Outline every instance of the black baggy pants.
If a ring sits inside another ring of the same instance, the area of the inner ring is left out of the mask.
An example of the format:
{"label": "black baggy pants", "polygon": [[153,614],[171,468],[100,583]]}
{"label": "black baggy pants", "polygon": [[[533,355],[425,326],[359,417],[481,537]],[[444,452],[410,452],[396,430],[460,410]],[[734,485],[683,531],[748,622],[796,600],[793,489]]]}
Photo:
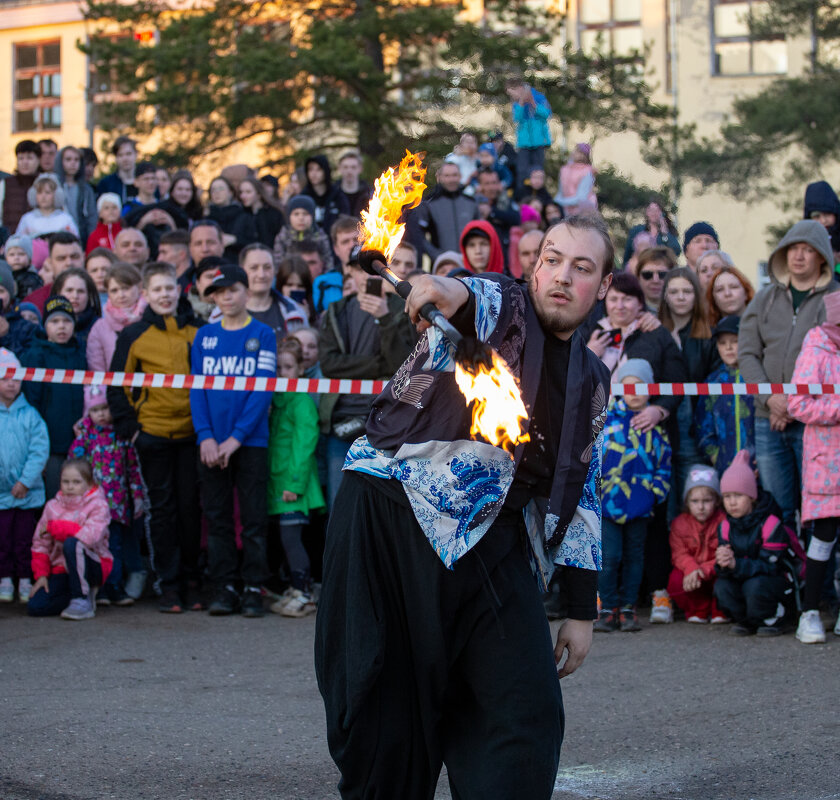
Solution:
{"label": "black baggy pants", "polygon": [[442,764],[446,763],[454,800],[550,800],[554,787],[564,726],[563,706],[548,625],[517,524],[497,522],[453,570],[446,569],[420,529],[399,484],[346,472],[331,515],[324,559],[324,578],[316,625],[315,661],[318,684],[325,703],[329,749],[341,772],[339,787],[343,800],[432,800]]}

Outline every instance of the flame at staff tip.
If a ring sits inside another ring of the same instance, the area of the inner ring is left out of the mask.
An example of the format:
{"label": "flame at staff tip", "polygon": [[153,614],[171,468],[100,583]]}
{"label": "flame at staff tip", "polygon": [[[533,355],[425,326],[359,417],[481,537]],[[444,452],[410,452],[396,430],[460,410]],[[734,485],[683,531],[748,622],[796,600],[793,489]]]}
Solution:
{"label": "flame at staff tip", "polygon": [[456,364],[455,374],[456,382],[468,405],[475,400],[471,430],[471,436],[479,435],[490,443],[507,449],[512,452],[517,443],[530,441],[529,434],[522,432],[520,420],[527,419],[527,413],[516,381],[502,358],[494,350],[492,370],[480,365],[474,374]]}
{"label": "flame at staff tip", "polygon": [[407,150],[405,156],[397,168],[388,168],[375,182],[374,193],[367,209],[361,212],[362,221],[360,228],[363,250],[377,250],[385,255],[389,261],[399,245],[403,237],[405,226],[400,220],[405,206],[413,208],[419,204],[426,186],[424,182],[426,171],[421,162],[422,154],[413,154]]}

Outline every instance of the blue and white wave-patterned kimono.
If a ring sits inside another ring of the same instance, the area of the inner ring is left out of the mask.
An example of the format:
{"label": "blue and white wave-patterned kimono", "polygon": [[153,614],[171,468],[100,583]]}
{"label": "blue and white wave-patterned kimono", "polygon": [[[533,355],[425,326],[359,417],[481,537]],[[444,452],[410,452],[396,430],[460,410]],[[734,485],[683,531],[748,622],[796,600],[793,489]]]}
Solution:
{"label": "blue and white wave-patterned kimono", "polygon": [[[450,568],[482,538],[498,516],[514,478],[525,445],[519,445],[512,456],[503,449],[470,438],[471,413],[454,381],[454,350],[448,340],[432,327],[422,336],[415,349],[375,401],[367,425],[367,435],[356,440],[349,451],[343,468],[401,482],[419,525],[444,564]],[[590,352],[579,333],[571,341],[563,423],[551,497],[533,499],[524,510],[535,572],[545,587],[556,564],[597,571],[601,564],[601,522],[600,489],[601,437],[609,391],[609,373],[598,358]],[[519,381],[526,409],[533,409],[542,369],[544,335],[524,286],[500,275],[463,278],[475,301],[474,330],[464,330],[495,347]]]}

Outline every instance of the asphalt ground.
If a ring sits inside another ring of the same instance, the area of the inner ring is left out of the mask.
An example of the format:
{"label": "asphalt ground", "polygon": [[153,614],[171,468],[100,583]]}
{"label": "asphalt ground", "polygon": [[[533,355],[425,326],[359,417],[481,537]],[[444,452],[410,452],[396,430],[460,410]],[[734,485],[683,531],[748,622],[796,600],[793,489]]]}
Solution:
{"label": "asphalt ground", "polygon": [[[313,617],[295,621],[270,615],[264,619],[212,618],[202,612],[166,617],[149,600],[130,609],[100,609],[95,620],[27,619],[21,606],[0,606],[0,800],[324,800],[337,797],[337,773],[326,747],[323,712],[312,667]],[[840,798],[837,746],[840,739],[840,638],[830,635],[825,645],[803,647],[790,634],[776,639],[736,638],[724,627],[695,626],[682,622],[632,633],[597,634],[592,652],[579,672],[562,681],[568,722],[554,800],[654,800],[659,798],[783,800]],[[442,778],[437,797],[450,797]]]}

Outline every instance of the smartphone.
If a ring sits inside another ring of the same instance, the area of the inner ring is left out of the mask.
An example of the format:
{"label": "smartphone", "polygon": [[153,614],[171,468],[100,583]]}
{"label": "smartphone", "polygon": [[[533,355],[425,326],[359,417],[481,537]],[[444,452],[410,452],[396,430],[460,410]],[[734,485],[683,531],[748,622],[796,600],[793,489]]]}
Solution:
{"label": "smartphone", "polygon": [[382,296],[382,277],[368,277],[366,281],[365,293],[376,296]]}
{"label": "smartphone", "polygon": [[609,333],[610,340],[609,338],[610,343],[616,346],[620,344],[622,340],[622,333],[620,328],[613,329],[609,330],[599,326],[603,332]]}
{"label": "smartphone", "polygon": [[302,305],[306,300],[306,291],[302,289],[292,289],[290,292],[290,298],[297,303]]}

